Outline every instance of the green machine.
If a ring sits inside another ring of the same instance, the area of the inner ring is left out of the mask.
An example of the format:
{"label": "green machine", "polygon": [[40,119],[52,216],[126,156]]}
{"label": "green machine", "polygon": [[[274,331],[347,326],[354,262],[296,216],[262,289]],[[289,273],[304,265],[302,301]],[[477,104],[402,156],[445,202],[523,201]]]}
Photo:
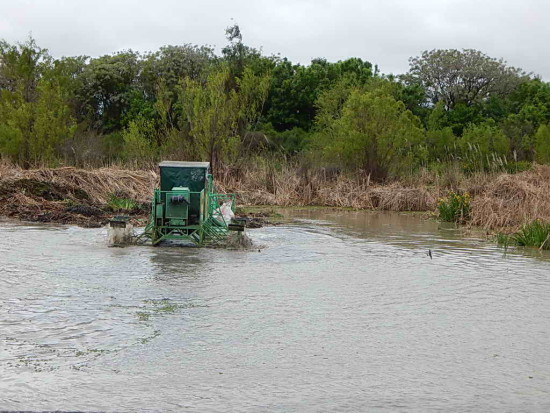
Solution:
{"label": "green machine", "polygon": [[155,189],[151,207],[151,212],[147,226],[140,238],[148,238],[154,246],[165,240],[178,240],[190,242],[198,246],[219,243],[226,238],[230,230],[244,231],[244,221],[234,220],[235,195],[216,193],[212,176],[209,172],[209,162],[188,162],[164,161],[159,164],[160,170],[160,188]]}

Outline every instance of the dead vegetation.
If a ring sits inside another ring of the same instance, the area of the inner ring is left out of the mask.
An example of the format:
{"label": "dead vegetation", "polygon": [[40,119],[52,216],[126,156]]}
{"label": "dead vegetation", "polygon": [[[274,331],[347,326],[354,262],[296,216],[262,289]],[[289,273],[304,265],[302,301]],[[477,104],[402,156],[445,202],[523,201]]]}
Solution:
{"label": "dead vegetation", "polygon": [[239,173],[237,178],[227,174],[222,181],[224,190],[238,193],[240,202],[249,205],[306,206],[323,206],[396,211],[435,211],[439,200],[451,191],[470,194],[472,199],[470,220],[466,224],[482,227],[487,230],[506,229],[510,231],[518,229],[521,225],[534,220],[550,221],[550,166],[537,165],[531,170],[515,174],[500,173],[496,174],[481,173],[466,175],[458,169],[451,168],[443,173],[435,174],[428,171],[422,171],[400,180],[383,184],[372,183],[368,178],[342,175],[328,176],[321,171],[314,173],[296,173],[297,169],[284,166],[277,170],[270,167],[253,167]]}
{"label": "dead vegetation", "polygon": [[[89,227],[101,226],[114,214],[107,206],[108,200],[112,194],[134,200],[142,204],[147,203],[158,178],[155,173],[144,171],[131,171],[115,168],[106,168],[87,170],[67,167],[51,169],[47,168],[28,170],[6,164],[0,164],[0,215],[22,219],[27,221],[69,223]],[[144,214],[146,207],[133,211],[136,217]]]}
{"label": "dead vegetation", "polygon": [[[237,193],[239,205],[306,206],[322,206],[395,211],[435,211],[439,199],[452,191],[471,194],[472,200],[469,224],[479,226],[489,230],[507,228],[510,232],[535,219],[550,221],[550,166],[535,166],[532,170],[512,175],[508,174],[466,176],[459,172],[451,170],[439,175],[427,172],[422,172],[403,180],[378,185],[363,176],[355,177],[342,174],[327,174],[324,170],[307,171],[287,165],[274,168],[270,163],[239,170],[218,171],[216,182],[220,191]],[[158,175],[155,170],[136,171],[119,168],[82,169],[68,168],[24,170],[7,164],[0,164],[0,215],[9,216],[32,221],[71,223],[86,226],[98,226],[115,213],[105,207],[113,194],[136,201],[144,207],[133,212],[135,216],[146,218],[147,206],[154,187],[158,185]]]}
{"label": "dead vegetation", "polygon": [[471,208],[471,224],[483,227],[487,229],[506,228],[513,231],[524,224],[537,220],[550,222],[550,166],[536,166],[532,170],[512,175],[506,174],[501,175],[485,186],[484,191],[473,196]]}
{"label": "dead vegetation", "polygon": [[240,173],[237,177],[231,176],[225,176],[218,184],[224,191],[237,193],[241,203],[248,205],[305,206],[318,206],[341,207],[360,209],[372,209],[394,211],[426,211],[435,209],[439,193],[438,188],[431,188],[426,185],[419,185],[412,187],[407,187],[398,182],[383,185],[370,183],[370,180],[342,175],[327,178],[321,171],[300,176],[294,168],[284,167],[276,171],[264,171],[253,168]]}

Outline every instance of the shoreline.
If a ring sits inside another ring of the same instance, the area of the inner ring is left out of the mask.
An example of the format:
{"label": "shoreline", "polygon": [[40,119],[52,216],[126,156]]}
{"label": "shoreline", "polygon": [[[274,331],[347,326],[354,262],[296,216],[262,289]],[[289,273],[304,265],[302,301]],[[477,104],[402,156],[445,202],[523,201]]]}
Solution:
{"label": "shoreline", "polygon": [[[438,202],[453,191],[471,194],[470,217],[462,224],[479,228],[492,233],[499,231],[507,233],[517,230],[521,225],[537,219],[550,222],[550,166],[537,165],[531,170],[515,174],[499,174],[462,177],[448,184],[433,176],[411,177],[410,182],[396,181],[385,184],[373,184],[344,176],[330,180],[308,175],[306,183],[295,169],[287,168],[270,175],[267,183],[263,171],[256,167],[237,177],[225,177],[216,182],[219,192],[234,192],[237,196],[237,207],[241,216],[250,217],[253,225],[271,224],[265,209],[277,207],[310,208],[332,208],[344,210],[387,211],[436,215]],[[0,164],[0,216],[31,222],[49,222],[90,227],[104,226],[114,215],[128,215],[135,225],[144,224],[149,214],[149,201],[158,182],[158,174],[151,170],[131,170],[116,168],[80,169],[72,167],[32,169],[26,170],[10,165]],[[255,215],[254,210],[262,210]]]}

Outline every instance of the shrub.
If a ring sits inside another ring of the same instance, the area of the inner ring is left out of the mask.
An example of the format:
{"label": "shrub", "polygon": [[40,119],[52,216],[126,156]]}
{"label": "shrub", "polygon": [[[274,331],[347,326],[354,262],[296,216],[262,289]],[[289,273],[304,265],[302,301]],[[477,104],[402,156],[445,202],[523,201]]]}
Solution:
{"label": "shrub", "polygon": [[447,197],[439,200],[438,205],[439,216],[443,220],[449,222],[463,222],[468,219],[470,212],[470,196],[467,192],[461,195],[451,191]]}
{"label": "shrub", "polygon": [[529,161],[518,161],[514,162],[508,162],[505,166],[506,172],[513,174],[513,173],[517,173],[526,171],[532,169],[533,165],[533,163]]}

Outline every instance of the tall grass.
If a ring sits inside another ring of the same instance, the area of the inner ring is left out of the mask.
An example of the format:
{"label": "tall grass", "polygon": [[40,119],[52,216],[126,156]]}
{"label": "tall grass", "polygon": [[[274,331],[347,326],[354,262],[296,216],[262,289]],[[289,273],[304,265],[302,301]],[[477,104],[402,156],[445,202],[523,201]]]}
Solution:
{"label": "tall grass", "polygon": [[550,222],[543,222],[539,220],[536,220],[521,227],[521,228],[517,233],[513,234],[511,238],[514,243],[519,246],[525,246],[548,250],[550,249]]}
{"label": "tall grass", "polygon": [[498,244],[506,248],[510,245],[529,247],[534,247],[539,249],[550,250],[550,222],[544,222],[540,220],[535,220],[522,226],[517,232],[510,234],[505,234],[501,233],[497,234],[496,239]]}
{"label": "tall grass", "polygon": [[[293,162],[282,159],[264,160],[247,159],[230,167],[219,168],[216,172],[216,186],[222,192],[236,192],[239,205],[303,206],[309,205],[397,211],[439,211],[442,219],[458,221],[492,230],[506,228],[506,232],[519,229],[523,223],[538,220],[543,223],[550,222],[550,166],[536,166],[531,170],[512,175],[504,173],[485,173],[466,174],[454,163],[437,171],[422,169],[408,177],[378,182],[373,182],[368,175],[346,173],[336,168],[324,168],[308,166],[306,162]],[[130,170],[119,167],[92,169],[80,169],[71,167],[57,168],[23,169],[7,163],[0,162],[0,214],[7,215],[8,208],[15,215],[19,206],[32,205],[43,208],[48,201],[34,197],[21,189],[17,182],[23,179],[28,179],[55,184],[69,194],[83,191],[88,195],[90,204],[108,204],[114,192],[118,198],[135,200],[139,204],[149,202],[155,187],[159,185],[157,167],[146,170]],[[116,208],[129,208],[130,204],[122,205],[117,201],[112,205]],[[453,197],[446,197],[443,204],[437,200],[453,192]],[[470,194],[471,200],[466,200],[466,194]]]}

